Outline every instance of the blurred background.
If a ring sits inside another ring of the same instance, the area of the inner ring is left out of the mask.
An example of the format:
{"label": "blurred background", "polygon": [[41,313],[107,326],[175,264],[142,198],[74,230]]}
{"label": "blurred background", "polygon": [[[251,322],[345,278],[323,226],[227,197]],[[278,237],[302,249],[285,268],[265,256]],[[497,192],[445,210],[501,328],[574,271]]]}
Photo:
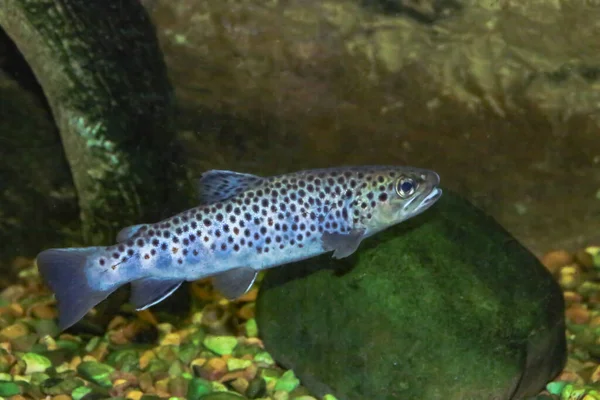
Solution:
{"label": "blurred background", "polygon": [[[182,167],[187,180],[208,169],[225,169],[267,175],[309,168],[356,164],[405,164],[437,170],[445,187],[455,190],[488,212],[537,255],[555,248],[576,249],[600,240],[600,3],[593,0],[499,0],[495,1],[455,0],[142,0],[154,26],[177,102],[174,139],[182,150],[172,162]],[[21,52],[5,31],[0,33],[0,228],[4,260],[18,255],[33,256],[44,246],[63,244],[77,234],[79,221],[77,195],[71,179],[73,164],[67,164],[57,126],[47,99]],[[195,198],[186,197],[186,204],[195,205]],[[183,191],[172,196],[189,196]]]}

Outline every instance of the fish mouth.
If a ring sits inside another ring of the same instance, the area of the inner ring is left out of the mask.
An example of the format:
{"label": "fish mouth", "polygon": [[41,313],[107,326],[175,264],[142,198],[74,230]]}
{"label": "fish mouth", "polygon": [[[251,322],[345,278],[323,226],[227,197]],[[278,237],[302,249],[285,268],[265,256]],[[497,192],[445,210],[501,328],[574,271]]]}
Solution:
{"label": "fish mouth", "polygon": [[429,193],[423,199],[415,209],[414,212],[415,215],[422,212],[426,210],[434,204],[441,196],[443,192],[439,187],[433,187]]}
{"label": "fish mouth", "polygon": [[432,190],[423,201],[422,200],[421,206],[429,206],[436,202],[441,196],[443,192],[441,188],[434,187]]}

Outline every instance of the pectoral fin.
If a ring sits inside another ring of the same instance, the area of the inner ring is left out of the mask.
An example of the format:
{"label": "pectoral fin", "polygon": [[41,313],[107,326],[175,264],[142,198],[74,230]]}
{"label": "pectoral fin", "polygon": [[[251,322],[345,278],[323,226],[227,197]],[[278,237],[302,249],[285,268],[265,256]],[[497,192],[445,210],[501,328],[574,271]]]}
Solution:
{"label": "pectoral fin", "polygon": [[213,286],[227,298],[232,300],[241,296],[247,292],[251,287],[255,280],[257,275],[257,271],[248,267],[243,267],[230,270],[213,277]]}
{"label": "pectoral fin", "polygon": [[364,230],[354,230],[346,234],[338,233],[331,233],[325,232],[322,236],[322,246],[325,251],[334,251],[332,257],[338,259],[347,257],[355,252],[364,237]]}
{"label": "pectoral fin", "polygon": [[169,296],[179,288],[183,281],[177,280],[162,280],[151,278],[144,278],[131,282],[131,289],[130,302],[134,305],[138,311],[148,308],[160,302]]}

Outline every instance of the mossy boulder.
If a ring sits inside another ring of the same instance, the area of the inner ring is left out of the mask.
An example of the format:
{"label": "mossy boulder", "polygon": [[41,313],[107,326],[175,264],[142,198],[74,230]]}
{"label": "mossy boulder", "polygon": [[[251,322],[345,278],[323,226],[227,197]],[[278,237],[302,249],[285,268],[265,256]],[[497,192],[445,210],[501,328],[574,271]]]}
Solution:
{"label": "mossy boulder", "polygon": [[560,288],[540,262],[493,219],[460,197],[446,190],[439,202],[423,215],[387,230],[364,242],[355,255],[343,260],[332,260],[329,255],[271,270],[267,273],[257,300],[257,319],[260,335],[267,349],[281,365],[293,369],[304,384],[317,395],[332,393],[340,400],[369,399],[518,399],[537,394],[564,366],[566,355],[563,296]]}

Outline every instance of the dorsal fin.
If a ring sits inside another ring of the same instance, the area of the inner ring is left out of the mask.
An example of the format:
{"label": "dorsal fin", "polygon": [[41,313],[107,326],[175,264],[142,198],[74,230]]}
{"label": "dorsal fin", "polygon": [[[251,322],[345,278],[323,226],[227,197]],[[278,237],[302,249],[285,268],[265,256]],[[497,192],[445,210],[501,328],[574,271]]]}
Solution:
{"label": "dorsal fin", "polygon": [[255,175],[223,170],[211,170],[204,173],[197,181],[197,190],[199,198],[201,204],[209,204],[225,200],[246,190],[258,185],[263,182],[264,178]]}
{"label": "dorsal fin", "polygon": [[130,226],[124,228],[117,234],[116,241],[120,243],[126,241],[138,233],[142,228],[147,229],[148,225],[149,224],[140,224],[136,225]]}

